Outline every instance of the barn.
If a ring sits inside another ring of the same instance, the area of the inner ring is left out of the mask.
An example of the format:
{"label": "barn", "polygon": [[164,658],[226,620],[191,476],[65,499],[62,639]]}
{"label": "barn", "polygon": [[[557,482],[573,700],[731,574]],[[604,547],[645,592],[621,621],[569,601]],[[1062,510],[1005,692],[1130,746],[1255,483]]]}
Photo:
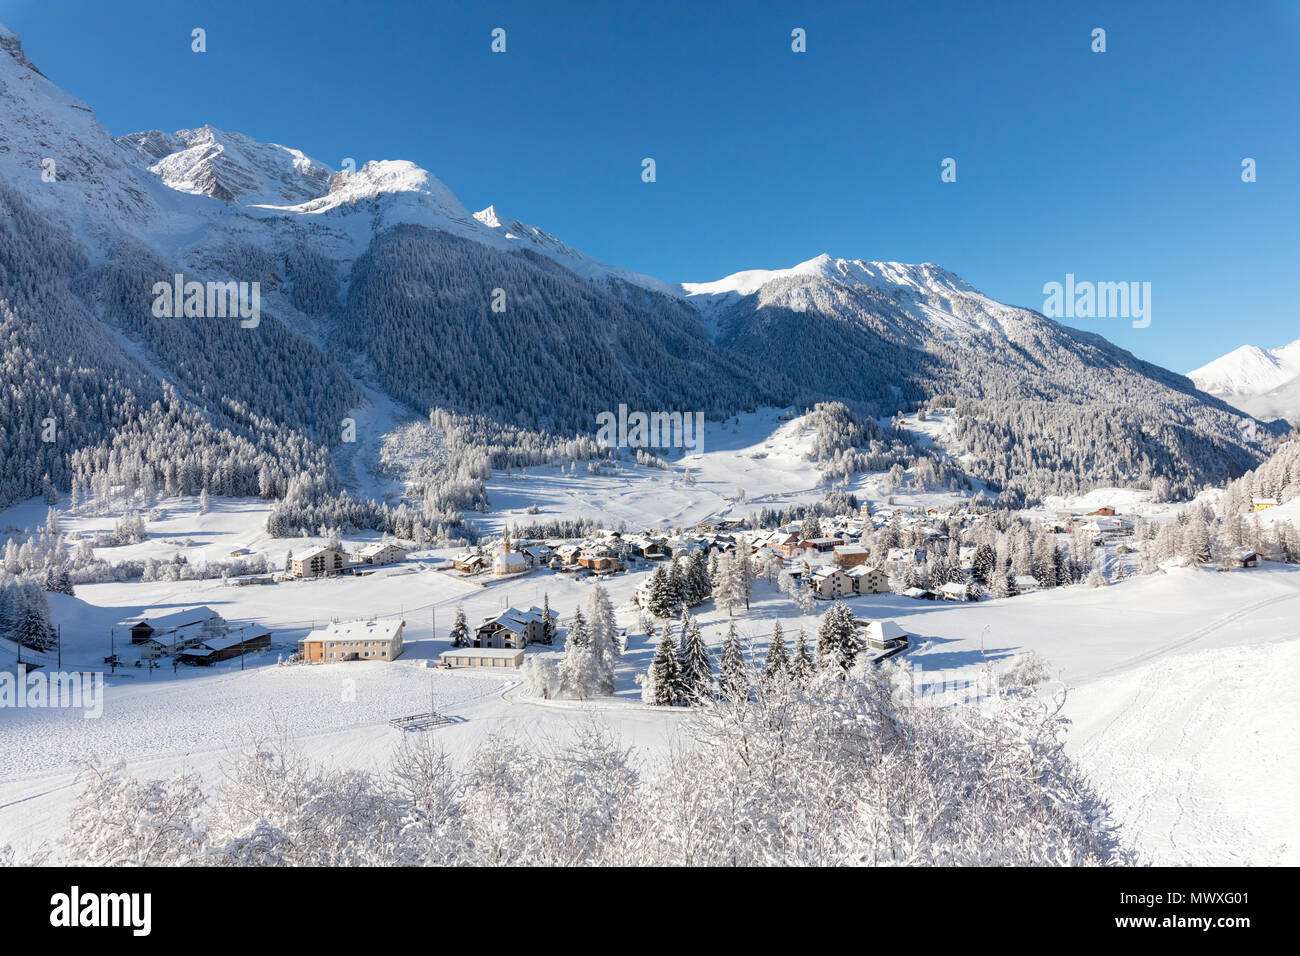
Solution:
{"label": "barn", "polygon": [[180,662],[192,665],[206,666],[259,650],[264,650],[270,647],[270,632],[265,632],[251,636],[245,636],[238,634],[207,640],[181,651],[178,655]]}
{"label": "barn", "polygon": [[522,665],[525,651],[521,648],[465,647],[443,651],[439,658],[444,666],[457,667],[506,667],[517,668]]}

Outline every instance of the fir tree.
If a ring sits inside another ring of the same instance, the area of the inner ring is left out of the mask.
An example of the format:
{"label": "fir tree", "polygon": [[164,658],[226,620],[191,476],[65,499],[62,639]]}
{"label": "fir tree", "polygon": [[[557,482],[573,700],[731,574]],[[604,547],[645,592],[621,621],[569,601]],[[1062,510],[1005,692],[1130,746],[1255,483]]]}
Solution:
{"label": "fir tree", "polygon": [[556,632],[556,627],[553,614],[550,609],[549,602],[549,593],[544,593],[543,598],[543,621],[541,633],[540,643],[547,645],[553,645]]}
{"label": "fir tree", "polygon": [[790,662],[780,622],[774,622],[773,632],[764,665],[763,674],[764,686],[769,687],[782,677],[788,677],[790,672]]}
{"label": "fir tree", "polygon": [[679,674],[684,693],[688,702],[697,703],[707,699],[713,695],[713,680],[711,660],[707,646],[703,640],[698,623],[683,612],[682,625],[682,634],[678,647]]}
{"label": "fir tree", "polygon": [[817,647],[817,664],[820,669],[835,667],[846,670],[852,667],[861,648],[861,644],[854,621],[852,611],[841,601],[837,600],[823,615],[820,623]]}
{"label": "fir tree", "polygon": [[463,606],[457,606],[453,627],[450,632],[452,648],[470,647],[470,634]]}
{"label": "fir tree", "polygon": [[740,640],[733,621],[731,622],[722,645],[719,675],[720,694],[728,700],[737,701],[747,699],[750,692],[750,687]]}
{"label": "fir tree", "polygon": [[666,627],[651,666],[651,673],[654,689],[654,704],[658,706],[678,706],[684,701],[684,695],[676,650],[670,629]]}
{"label": "fir tree", "polygon": [[570,699],[585,699],[596,694],[605,692],[603,668],[598,649],[591,639],[580,611],[576,611],[568,633],[563,658],[559,666],[558,674],[563,695]]}

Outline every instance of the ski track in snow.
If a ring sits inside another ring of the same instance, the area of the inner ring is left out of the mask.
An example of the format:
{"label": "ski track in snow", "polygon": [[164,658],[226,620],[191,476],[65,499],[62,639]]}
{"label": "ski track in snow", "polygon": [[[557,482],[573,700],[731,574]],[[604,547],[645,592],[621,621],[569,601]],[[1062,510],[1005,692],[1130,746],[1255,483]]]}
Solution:
{"label": "ski track in snow", "polygon": [[[1139,666],[1117,679],[1125,700],[1098,732],[1071,737],[1070,749],[1112,801],[1116,818],[1147,861],[1160,865],[1296,864],[1295,846],[1300,830],[1290,803],[1300,788],[1300,770],[1294,758],[1294,742],[1300,731],[1300,698],[1294,678],[1300,666],[1300,640],[1181,654]],[[1098,681],[1074,690],[1073,709],[1087,709],[1100,696],[1116,694],[1116,684]]]}

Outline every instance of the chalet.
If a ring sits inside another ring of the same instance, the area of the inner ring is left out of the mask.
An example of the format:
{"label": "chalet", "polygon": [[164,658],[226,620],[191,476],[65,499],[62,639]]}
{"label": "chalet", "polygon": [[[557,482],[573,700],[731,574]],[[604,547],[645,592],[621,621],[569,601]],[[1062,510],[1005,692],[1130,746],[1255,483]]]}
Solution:
{"label": "chalet", "polygon": [[[511,607],[488,618],[475,630],[474,648],[511,648],[520,649],[541,639],[545,620],[542,609],[535,606],[525,611]],[[550,611],[551,619],[556,617],[555,611]]]}
{"label": "chalet", "polygon": [[394,543],[377,542],[363,546],[354,553],[354,561],[359,564],[379,566],[405,561],[407,550]]}
{"label": "chalet", "polygon": [[1036,590],[1041,586],[1038,580],[1034,575],[1026,574],[1014,576],[1014,580],[1017,590],[1022,592],[1027,591]]}
{"label": "chalet", "polygon": [[916,564],[925,561],[925,552],[912,549],[898,548],[893,548],[888,551],[887,556],[887,561],[892,562],[908,564]]}
{"label": "chalet", "polygon": [[528,560],[521,552],[503,552],[494,558],[492,564],[493,575],[502,576],[520,573],[526,571],[528,567]]}
{"label": "chalet", "polygon": [[1276,498],[1262,497],[1252,497],[1251,512],[1260,512],[1272,508],[1277,507],[1279,503]]}
{"label": "chalet", "polygon": [[576,562],[580,567],[598,574],[614,573],[623,569],[623,562],[613,548],[603,544],[597,544],[583,549],[578,553]]}
{"label": "chalet", "polygon": [[378,661],[392,661],[401,655],[403,647],[402,639],[405,622],[397,618],[344,622],[334,622],[323,628],[312,631],[298,643],[298,655],[302,660],[313,663],[371,660]]}
{"label": "chalet", "polygon": [[207,639],[180,652],[177,656],[181,663],[202,666],[206,666],[259,650],[264,650],[270,647],[270,632],[248,636],[237,634]]}
{"label": "chalet", "polygon": [[308,548],[299,554],[295,554],[290,562],[289,575],[296,578],[307,578],[340,573],[347,564],[347,555],[340,550],[320,545]]}
{"label": "chalet", "polygon": [[551,548],[544,544],[537,544],[521,547],[520,551],[529,567],[544,567],[549,563],[553,555]]}
{"label": "chalet", "polygon": [[802,542],[803,550],[807,553],[830,553],[843,543],[839,537],[821,537],[819,538],[807,539]]}
{"label": "chalet", "polygon": [[852,579],[854,594],[871,594],[888,593],[890,589],[890,583],[888,574],[880,568],[859,565],[850,569],[845,573]]}
{"label": "chalet", "polygon": [[144,618],[129,624],[132,644],[144,644],[155,635],[162,636],[176,631],[196,629],[211,621],[209,628],[215,630],[225,626],[225,622],[217,613],[207,606],[199,606],[192,608]]}
{"label": "chalet", "polygon": [[477,574],[486,570],[489,565],[489,557],[481,552],[464,552],[452,558],[453,567],[464,574]]}
{"label": "chalet", "polygon": [[941,598],[945,600],[956,601],[967,601],[967,587],[964,583],[949,582],[942,585],[938,588],[938,593]]}
{"label": "chalet", "polygon": [[1260,555],[1254,551],[1246,551],[1235,554],[1233,559],[1236,567],[1241,568],[1254,568],[1259,566],[1260,560]]}
{"label": "chalet", "polygon": [[567,566],[576,565],[577,557],[582,549],[579,545],[570,543],[557,546],[554,550],[554,559],[558,559],[561,566]]}
{"label": "chalet", "polygon": [[775,550],[785,558],[794,558],[802,549],[802,544],[797,533],[791,532],[775,532],[764,546]]}
{"label": "chalet", "polygon": [[629,540],[628,544],[632,553],[647,560],[662,560],[668,555],[666,538],[654,537],[647,535],[639,535]]}
{"label": "chalet", "polygon": [[505,667],[518,668],[523,664],[524,652],[522,648],[473,647],[475,648],[454,648],[440,653],[440,659],[443,665],[449,667]]}
{"label": "chalet", "polygon": [[866,564],[870,559],[870,550],[860,545],[852,545],[841,545],[834,548],[834,564],[838,567],[847,569]]}
{"label": "chalet", "polygon": [[938,596],[934,591],[917,587],[911,587],[903,590],[903,596],[918,600],[936,600]]}
{"label": "chalet", "polygon": [[1114,517],[1116,514],[1115,508],[1108,506],[1102,506],[1096,510],[1088,513],[1089,516],[1100,517]]}
{"label": "chalet", "polygon": [[894,620],[867,621],[855,620],[855,625],[864,631],[864,637],[869,647],[879,650],[891,649],[908,643],[908,635]]}
{"label": "chalet", "polygon": [[822,566],[812,570],[808,576],[809,585],[818,597],[830,599],[843,597],[854,594],[854,581],[843,569],[831,566]]}

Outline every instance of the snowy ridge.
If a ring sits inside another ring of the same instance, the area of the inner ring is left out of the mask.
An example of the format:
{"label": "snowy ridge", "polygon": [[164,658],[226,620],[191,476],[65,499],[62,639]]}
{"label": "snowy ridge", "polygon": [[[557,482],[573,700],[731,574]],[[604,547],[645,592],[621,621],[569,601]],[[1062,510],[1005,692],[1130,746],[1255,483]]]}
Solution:
{"label": "snowy ridge", "polygon": [[135,133],[119,138],[117,142],[149,163],[148,168],[172,189],[230,202],[273,205],[290,205],[318,197],[328,188],[333,170],[295,149],[273,144],[264,144],[242,134],[223,131],[206,125],[199,129],[179,131],[172,136],[157,130]]}
{"label": "snowy ridge", "polygon": [[907,264],[899,262],[838,259],[825,253],[787,269],[742,271],[711,282],[681,284],[688,301],[700,308],[712,325],[713,316],[747,297],[754,296],[755,308],[782,307],[802,312],[842,309],[843,294],[872,294],[888,298],[907,321],[943,338],[967,338],[973,333],[1003,333],[1008,326],[1031,318],[1032,312],[1004,305],[984,295],[958,275],[934,263]]}
{"label": "snowy ridge", "polygon": [[1293,421],[1300,420],[1300,339],[1289,344],[1268,350],[1252,345],[1245,345],[1189,373],[1188,377],[1200,388],[1261,419],[1283,418]]}
{"label": "snowy ridge", "polygon": [[787,269],[742,271],[711,282],[683,283],[682,287],[688,296],[714,296],[732,293],[742,296],[751,295],[773,280],[794,276],[813,277],[844,284],[866,286],[880,290],[909,289],[918,294],[979,294],[973,287],[953,273],[933,263],[911,265],[897,262],[879,262],[834,258],[825,253]]}
{"label": "snowy ridge", "polygon": [[1252,345],[1245,345],[1187,374],[1201,389],[1216,395],[1257,395],[1277,387],[1300,375],[1300,339],[1285,346],[1269,350]]}

